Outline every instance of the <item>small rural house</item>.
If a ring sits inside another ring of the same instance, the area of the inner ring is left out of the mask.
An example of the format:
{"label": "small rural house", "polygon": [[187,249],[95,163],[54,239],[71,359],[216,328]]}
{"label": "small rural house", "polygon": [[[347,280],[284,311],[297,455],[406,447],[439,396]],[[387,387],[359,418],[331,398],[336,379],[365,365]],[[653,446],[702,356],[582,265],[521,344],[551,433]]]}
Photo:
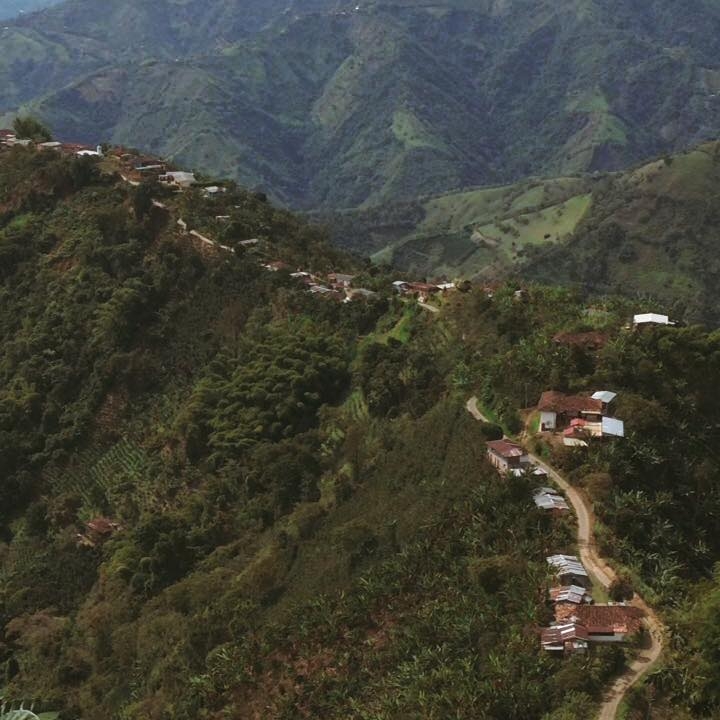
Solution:
{"label": "small rural house", "polygon": [[560,554],[547,557],[547,561],[561,585],[575,585],[587,588],[591,588],[591,582],[587,572],[577,556],[564,555]]}
{"label": "small rural house", "polygon": [[213,197],[226,192],[226,188],[225,187],[213,185],[203,188],[202,195],[207,198]]}
{"label": "small rural house", "polygon": [[601,423],[603,407],[602,401],[590,397],[575,395],[569,395],[556,391],[547,391],[542,394],[537,408],[540,412],[540,431],[557,431],[569,426],[574,419],[580,419],[590,422]]}
{"label": "small rural house", "polygon": [[330,273],[328,276],[328,281],[333,287],[346,289],[351,287],[354,276],[352,275],[340,273]]}
{"label": "small rural house", "polygon": [[264,268],[272,272],[278,272],[282,270],[286,270],[291,269],[289,265],[283,261],[279,260],[271,261],[261,266]]}
{"label": "small rural house", "polygon": [[500,472],[504,474],[515,471],[522,471],[523,466],[529,466],[530,461],[527,452],[519,445],[511,441],[503,439],[494,441],[487,442],[487,451],[488,457],[492,465]]}
{"label": "small rural house", "polygon": [[633,606],[621,604],[597,605],[587,604],[575,605],[557,604],[555,608],[556,622],[578,623],[587,629],[589,642],[606,643],[621,643],[629,641],[641,631],[643,626],[642,621],[645,614],[641,609]]}
{"label": "small rural house", "polygon": [[346,297],[344,301],[347,303],[356,301],[369,300],[377,295],[377,293],[368,289],[362,288],[356,288],[354,289],[346,288]]}
{"label": "small rural house", "polygon": [[633,325],[636,329],[645,326],[657,325],[670,326],[675,325],[675,322],[670,321],[669,317],[666,315],[654,313],[646,313],[642,314],[636,314],[633,319]]}
{"label": "small rural house", "polygon": [[[171,171],[159,176],[159,181],[171,185],[181,188],[189,188],[197,182],[193,172],[177,171]],[[137,168],[135,169],[142,172],[142,168]]]}
{"label": "small rural house", "polygon": [[426,296],[440,292],[440,290],[437,285],[421,282],[412,282],[407,284],[408,288],[408,292],[421,296]]}
{"label": "small rural house", "polygon": [[98,517],[85,524],[86,530],[84,534],[80,533],[76,534],[79,546],[92,547],[96,547],[104,542],[108,539],[116,532],[121,530],[121,526],[116,522],[110,519],[103,517]]}
{"label": "small rural house", "polygon": [[555,624],[541,631],[541,647],[546,651],[560,653],[583,653],[587,652],[589,639],[588,630],[579,624],[570,622],[570,623]]}
{"label": "small rural house", "polygon": [[552,511],[553,513],[560,514],[570,509],[565,499],[554,489],[546,487],[536,489],[533,498],[536,505],[539,509]]}

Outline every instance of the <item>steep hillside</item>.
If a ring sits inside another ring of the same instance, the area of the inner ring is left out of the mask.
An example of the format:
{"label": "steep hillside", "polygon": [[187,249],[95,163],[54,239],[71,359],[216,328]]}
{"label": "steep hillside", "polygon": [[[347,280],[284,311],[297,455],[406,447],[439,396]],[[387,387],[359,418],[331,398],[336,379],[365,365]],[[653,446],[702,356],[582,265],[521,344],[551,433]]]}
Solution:
{"label": "steep hillside", "polygon": [[717,238],[720,171],[720,144],[713,142],[621,172],[545,180],[533,179],[502,187],[483,188],[424,198],[402,204],[368,208],[364,210],[319,215],[331,226],[337,243],[369,254],[379,264],[387,263],[416,276],[477,278],[486,281],[509,276],[570,285],[591,294],[612,293],[639,296],[671,308],[677,319],[720,324],[720,313],[714,298],[718,281]]}
{"label": "steep hillside", "polygon": [[[452,327],[436,323],[434,315],[381,291],[374,300],[345,304],[312,295],[286,271],[263,268],[270,258],[319,272],[359,270],[352,259],[329,249],[315,231],[252,194],[234,188],[213,200],[195,190],[176,196],[155,186],[131,187],[109,172],[113,166],[26,150],[0,152],[0,696],[60,713],[63,720],[103,717],[156,719],[325,717],[500,717],[539,720],[554,708],[585,718],[623,655],[601,649],[583,680],[582,691],[566,697],[562,665],[541,653],[532,627],[546,620],[544,547],[571,545],[570,525],[533,511],[530,480],[501,481],[486,462],[482,430],[464,411],[464,397],[452,391],[465,366]],[[181,231],[178,220],[222,237],[224,248]],[[363,281],[387,288],[391,278],[367,275]]]}
{"label": "steep hillside", "polygon": [[286,203],[305,208],[348,208],[397,201],[474,186],[504,183],[532,174],[556,175],[617,168],[661,152],[677,150],[716,134],[720,125],[718,49],[720,7],[700,0],[681,6],[666,0],[649,6],[622,0],[469,3],[457,0],[426,3],[381,1],[360,4],[336,0],[231,3],[226,0],[152,3],[69,0],[61,5],[13,25],[0,36],[0,110],[11,111],[24,103],[38,112],[66,138],[84,140],[103,138],[155,150],[211,172],[229,173],[250,186],[261,186]]}
{"label": "steep hillside", "polygon": [[[610,559],[611,567],[658,609],[671,629],[662,663],[633,694],[618,716],[632,720],[685,720],[714,717],[720,706],[718,665],[716,661],[720,585],[717,573],[720,545],[715,528],[720,507],[719,407],[720,333],[698,327],[651,327],[633,331],[622,322],[645,304],[638,300],[594,299],[587,305],[580,294],[570,289],[530,286],[518,297],[515,284],[498,288],[491,296],[477,289],[462,303],[447,311],[463,332],[468,371],[485,412],[501,420],[509,433],[521,433],[530,448],[563,474],[591,503],[599,554]],[[588,448],[570,447],[541,429],[536,404],[545,390],[587,394],[603,388],[618,394],[609,412],[625,422],[626,436],[622,439],[590,441]],[[583,675],[567,671],[568,691],[576,687]]]}
{"label": "steep hillside", "polygon": [[692,322],[702,321],[717,325],[720,321],[720,314],[715,297],[720,275],[718,229],[720,222],[720,143],[709,143],[689,152],[666,158],[630,171],[605,178],[594,187],[589,208],[569,240],[544,247],[531,247],[520,267],[520,272],[532,278],[579,285],[591,292],[623,293],[651,298],[671,308],[676,317]]}
{"label": "steep hillside", "polygon": [[[77,720],[100,717],[152,720],[236,717],[269,720],[294,718],[587,720],[637,648],[598,644],[586,655],[562,658],[541,650],[536,629],[549,623],[547,552],[575,552],[575,518],[538,511],[531,499],[536,477],[498,475],[487,460],[485,439],[501,435],[500,427],[475,422],[464,408],[471,395],[510,433],[524,433],[529,446],[563,471],[593,501],[602,553],[621,574],[620,596],[636,587],[662,611],[674,635],[662,665],[631,698],[627,718],[709,718],[720,709],[716,656],[720,493],[717,448],[720,336],[698,327],[625,329],[628,318],[645,304],[609,298],[588,303],[574,290],[535,285],[449,293],[427,305],[389,293],[391,277],[330,248],[316,229],[232,184],[210,198],[200,188],[177,194],[155,184],[132,186],[114,173],[112,160],[79,159],[17,147],[0,155],[0,697]],[[570,449],[537,434],[536,398],[546,389],[585,393],[599,387],[618,391],[616,414],[625,421],[626,437]],[[346,304],[313,294],[275,260],[319,274],[345,270],[378,293]],[[593,347],[576,341],[590,333]]]}
{"label": "steep hillside", "polygon": [[449,194],[435,195],[400,204],[370,207],[366,209],[318,215],[331,227],[335,239],[339,244],[367,254],[378,264],[389,264],[416,275],[492,278],[507,272],[523,257],[530,247],[543,246],[571,235],[588,209],[596,181],[588,177],[579,176],[544,180],[530,179],[512,185],[471,189]]}

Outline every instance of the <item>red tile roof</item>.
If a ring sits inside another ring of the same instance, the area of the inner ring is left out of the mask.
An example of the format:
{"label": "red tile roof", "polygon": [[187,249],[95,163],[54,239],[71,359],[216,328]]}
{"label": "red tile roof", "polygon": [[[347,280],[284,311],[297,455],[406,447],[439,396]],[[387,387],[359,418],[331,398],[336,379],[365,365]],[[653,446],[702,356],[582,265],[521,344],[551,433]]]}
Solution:
{"label": "red tile roof", "polygon": [[642,628],[642,619],[645,615],[644,611],[633,606],[617,605],[561,605],[555,606],[555,614],[557,622],[577,622],[586,627],[589,633],[611,633],[618,632],[633,635]]}

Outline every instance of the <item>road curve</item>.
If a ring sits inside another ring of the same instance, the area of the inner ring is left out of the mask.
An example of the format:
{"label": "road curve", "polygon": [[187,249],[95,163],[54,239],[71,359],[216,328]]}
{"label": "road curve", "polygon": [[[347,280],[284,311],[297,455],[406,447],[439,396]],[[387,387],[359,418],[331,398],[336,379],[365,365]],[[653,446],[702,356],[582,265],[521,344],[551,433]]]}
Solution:
{"label": "road curve", "polygon": [[[549,478],[561,488],[572,505],[578,521],[577,541],[582,562],[595,581],[608,588],[617,576],[606,560],[598,555],[594,534],[594,517],[592,509],[587,499],[578,489],[574,487],[554,469],[533,454],[529,454],[531,461],[546,471]],[[631,603],[645,612],[648,629],[649,646],[642,649],[641,653],[615,681],[606,694],[598,715],[598,720],[615,720],[620,705],[628,690],[651,670],[660,658],[663,646],[664,627],[656,614],[637,593]],[[466,409],[476,419],[483,422],[490,422],[480,409],[477,397],[473,397],[466,403]]]}

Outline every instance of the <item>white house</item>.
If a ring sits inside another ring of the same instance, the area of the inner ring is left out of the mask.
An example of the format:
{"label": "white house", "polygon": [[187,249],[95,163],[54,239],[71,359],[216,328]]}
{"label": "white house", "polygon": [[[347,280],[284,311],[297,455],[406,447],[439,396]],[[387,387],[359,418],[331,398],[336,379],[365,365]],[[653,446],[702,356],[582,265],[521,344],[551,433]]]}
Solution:
{"label": "white house", "polygon": [[170,171],[172,172],[167,172],[159,177],[159,181],[185,188],[190,187],[197,182],[193,172],[177,171]]}
{"label": "white house", "polygon": [[517,444],[505,439],[487,442],[487,449],[488,457],[491,463],[496,469],[502,473],[506,473],[521,469],[523,465],[529,466],[530,461],[529,456],[523,447]]}
{"label": "white house", "polygon": [[645,313],[643,314],[636,314],[633,320],[633,324],[636,328],[641,326],[652,325],[675,325],[675,322],[670,321],[669,316],[655,313]]}
{"label": "white house", "polygon": [[543,487],[536,490],[533,498],[536,505],[539,509],[552,511],[556,513],[561,513],[570,509],[565,499],[555,490],[551,488]]}

